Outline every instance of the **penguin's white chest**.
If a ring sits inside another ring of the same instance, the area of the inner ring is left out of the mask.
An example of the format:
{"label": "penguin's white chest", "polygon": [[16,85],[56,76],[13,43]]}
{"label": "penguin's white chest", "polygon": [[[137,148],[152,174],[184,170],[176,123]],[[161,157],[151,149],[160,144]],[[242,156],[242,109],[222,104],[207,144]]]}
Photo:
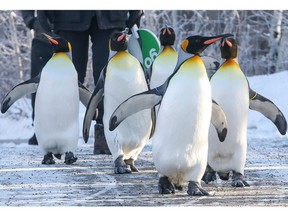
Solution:
{"label": "penguin's white chest", "polygon": [[160,107],[157,118],[155,132],[153,138],[153,160],[158,171],[164,175],[179,179],[174,181],[197,179],[198,180],[204,172],[207,160],[208,137],[208,133],[211,116],[211,109],[212,105],[210,84],[206,72],[204,65],[200,57],[196,56],[184,63],[170,81],[169,85],[163,98]]}
{"label": "penguin's white chest", "polygon": [[224,142],[219,142],[216,132],[213,129],[213,127],[210,128],[209,137],[209,154],[208,163],[211,164],[213,169],[220,171],[235,170],[239,171],[244,169],[244,165],[246,158],[247,132],[247,122],[249,107],[249,87],[245,76],[237,64],[232,60],[223,64],[217,72],[213,76],[211,79],[212,98],[221,106],[225,113],[227,119],[228,129],[227,137]]}
{"label": "penguin's white chest", "polygon": [[173,72],[177,62],[178,55],[176,51],[175,51],[170,47],[166,47],[155,60],[152,66],[152,73],[151,77],[150,84],[151,89],[159,86],[163,84],[166,80]]}
{"label": "penguin's white chest", "polygon": [[121,154],[124,155],[124,159],[132,157],[136,158],[146,143],[148,141],[152,125],[151,118],[151,110],[144,110],[128,117],[113,131],[109,131],[109,119],[116,108],[125,100],[131,96],[144,91],[147,91],[148,89],[143,70],[136,58],[125,52],[119,53],[111,59],[107,67],[104,91],[104,113],[103,120],[105,136],[114,160]]}
{"label": "penguin's white chest", "polygon": [[55,54],[42,70],[40,82],[36,93],[35,108],[35,132],[40,146],[45,151],[49,151],[58,153],[62,153],[68,151],[74,151],[78,142],[79,132],[79,98],[77,73],[70,59],[64,54]]}

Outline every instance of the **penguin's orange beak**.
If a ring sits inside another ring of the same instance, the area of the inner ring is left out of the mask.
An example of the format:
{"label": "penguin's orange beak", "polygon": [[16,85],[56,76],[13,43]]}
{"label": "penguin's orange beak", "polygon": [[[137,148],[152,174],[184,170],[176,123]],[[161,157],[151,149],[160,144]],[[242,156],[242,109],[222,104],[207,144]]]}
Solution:
{"label": "penguin's orange beak", "polygon": [[228,34],[216,35],[218,36],[211,37],[209,38],[208,36],[207,40],[204,41],[205,46],[206,45],[209,45],[223,38],[225,38],[230,37],[235,35],[229,33]]}
{"label": "penguin's orange beak", "polygon": [[59,44],[57,40],[53,39],[50,35],[43,33],[42,33],[50,42],[56,45],[58,45]]}
{"label": "penguin's orange beak", "polygon": [[232,47],[232,43],[228,40],[225,40],[226,44],[230,47]]}
{"label": "penguin's orange beak", "polygon": [[216,37],[218,38],[213,38],[205,41],[204,44],[209,45],[223,38],[221,37]]}
{"label": "penguin's orange beak", "polygon": [[123,40],[125,38],[126,41],[126,35],[127,37],[126,33],[124,33],[118,37],[117,40],[118,42]]}
{"label": "penguin's orange beak", "polygon": [[172,34],[170,30],[168,29],[170,28],[165,28],[163,32],[163,36],[164,35],[166,34],[166,30],[169,35],[171,35]]}
{"label": "penguin's orange beak", "polygon": [[226,39],[222,42],[221,46],[224,47],[225,43],[230,47],[232,47],[232,43],[228,40]]}

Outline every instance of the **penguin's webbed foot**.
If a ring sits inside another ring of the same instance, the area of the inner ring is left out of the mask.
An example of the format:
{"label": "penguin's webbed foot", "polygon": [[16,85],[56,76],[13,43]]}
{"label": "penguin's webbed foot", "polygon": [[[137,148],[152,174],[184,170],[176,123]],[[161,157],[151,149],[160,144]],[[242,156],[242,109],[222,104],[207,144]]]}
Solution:
{"label": "penguin's webbed foot", "polygon": [[174,184],[175,189],[180,190],[178,191],[182,191],[183,190],[183,186],[182,185]]}
{"label": "penguin's webbed foot", "polygon": [[163,176],[165,177],[160,177],[159,179],[158,186],[159,194],[173,194],[175,193],[175,189],[174,185],[170,182],[167,176]]}
{"label": "penguin's webbed foot", "polygon": [[217,172],[220,179],[225,181],[229,180],[229,176],[230,172]]}
{"label": "penguin's webbed foot", "polygon": [[249,186],[247,187],[251,186],[244,180],[244,176],[240,173],[233,171],[232,181],[231,185],[234,187],[242,187]]}
{"label": "penguin's webbed foot", "polygon": [[204,190],[198,182],[193,181],[189,181],[187,194],[191,196],[202,196],[209,195],[209,193]]}
{"label": "penguin's webbed foot", "polygon": [[115,166],[114,171],[115,174],[130,174],[131,172],[131,171],[127,165],[123,165],[125,166]]}
{"label": "penguin's webbed foot", "polygon": [[216,180],[216,173],[208,164],[205,171],[205,172],[202,178],[202,179],[207,185],[210,181],[211,182]]}
{"label": "penguin's webbed foot", "polygon": [[127,160],[124,160],[125,164],[129,166],[130,166],[131,171],[134,172],[139,172],[139,171],[135,165],[134,164],[134,159],[131,158]]}
{"label": "penguin's webbed foot", "polygon": [[74,156],[75,155],[71,152],[66,152],[65,155],[65,159],[64,163],[68,165],[72,164],[77,161],[78,158]]}
{"label": "penguin's webbed foot", "polygon": [[54,154],[54,155],[57,159],[61,160],[61,156],[63,155],[60,154]]}
{"label": "penguin's webbed foot", "polygon": [[55,164],[55,160],[53,158],[53,154],[50,152],[49,152],[45,155],[44,156],[44,157],[42,161],[42,164],[48,164],[46,165]]}
{"label": "penguin's webbed foot", "polygon": [[123,155],[120,155],[114,162],[115,166],[114,169],[114,173],[117,174],[122,174],[131,173],[130,166],[125,163],[123,159]]}

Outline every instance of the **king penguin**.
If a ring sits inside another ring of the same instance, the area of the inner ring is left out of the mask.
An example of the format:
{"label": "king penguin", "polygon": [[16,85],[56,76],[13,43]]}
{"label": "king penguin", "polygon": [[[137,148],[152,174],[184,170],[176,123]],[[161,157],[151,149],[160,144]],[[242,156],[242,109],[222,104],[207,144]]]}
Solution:
{"label": "king penguin", "polygon": [[177,63],[178,55],[173,46],[175,42],[175,33],[173,29],[173,28],[166,26],[160,30],[160,37],[161,50],[159,54],[154,61],[151,67],[151,69],[150,88],[154,88],[159,86],[165,82],[168,77],[172,74]]}
{"label": "king penguin", "polygon": [[146,143],[148,142],[152,128],[152,110],[144,110],[126,119],[123,124],[113,131],[109,131],[109,120],[111,115],[118,105],[126,99],[135,94],[148,90],[148,82],[145,76],[144,69],[139,61],[127,51],[127,44],[128,42],[127,31],[122,32],[117,32],[112,35],[110,41],[110,48],[111,52],[109,61],[102,71],[100,78],[96,85],[85,114],[83,126],[83,135],[85,142],[87,142],[89,135],[88,135],[91,122],[98,104],[103,99],[104,109],[103,122],[105,137],[113,158],[114,164],[114,173],[119,174],[139,172],[134,163]]}
{"label": "king penguin", "polygon": [[275,124],[282,135],[286,134],[287,128],[287,123],[285,117],[279,109],[273,102],[257,93],[250,88],[248,81],[238,63],[238,47],[234,38],[226,38],[221,41],[220,49],[221,51],[221,56],[225,61],[211,78],[210,80],[212,92],[212,98],[217,101],[224,111],[226,115],[229,128],[229,132],[224,142],[220,143],[215,136],[217,136],[213,129],[209,131],[209,142],[208,163],[203,180],[207,183],[216,180],[216,171],[222,180],[228,180],[229,178],[230,171],[232,171],[232,187],[244,187],[249,185],[244,179],[244,170],[246,158],[247,146],[247,121],[249,108],[258,111],[264,115]]}
{"label": "king penguin", "polygon": [[[172,74],[177,63],[178,55],[173,46],[175,42],[175,33],[173,28],[166,26],[160,30],[160,39],[161,49],[160,53],[156,58],[153,63],[151,67],[150,83],[150,88],[154,88],[159,86],[165,82],[168,77]],[[158,106],[154,108],[156,108],[156,113],[158,110]]]}
{"label": "king penguin", "polygon": [[112,115],[110,121],[110,129],[114,130],[126,117],[143,109],[148,109],[161,103],[157,116],[155,131],[152,140],[152,149],[153,161],[159,174],[158,190],[160,194],[166,194],[175,193],[175,189],[182,189],[185,183],[189,182],[187,194],[193,196],[210,195],[201,186],[200,182],[206,167],[208,151],[208,134],[210,122],[214,125],[218,133],[220,140],[224,140],[227,133],[227,127],[225,114],[218,104],[212,101],[211,94],[211,88],[204,64],[200,56],[203,50],[211,44],[222,39],[222,38],[231,36],[231,34],[225,34],[212,37],[194,36],[190,36],[182,42],[181,49],[175,69],[168,79],[162,85],[145,92],[132,96],[121,104]]}
{"label": "king penguin", "polygon": [[78,82],[77,72],[71,60],[71,44],[63,38],[59,37],[52,37],[43,33],[43,35],[48,39],[52,46],[55,53],[43,68],[40,74],[36,77],[19,84],[12,89],[3,99],[1,108],[1,112],[5,113],[14,102],[25,95],[36,92],[35,105],[35,115],[34,124],[35,132],[38,142],[40,148],[44,154],[42,164],[55,164],[53,154],[56,158],[61,159],[61,155],[65,154],[65,159],[64,163],[71,164],[77,160],[73,153],[77,147],[79,136],[79,93],[81,102],[87,106],[91,94],[88,89]]}

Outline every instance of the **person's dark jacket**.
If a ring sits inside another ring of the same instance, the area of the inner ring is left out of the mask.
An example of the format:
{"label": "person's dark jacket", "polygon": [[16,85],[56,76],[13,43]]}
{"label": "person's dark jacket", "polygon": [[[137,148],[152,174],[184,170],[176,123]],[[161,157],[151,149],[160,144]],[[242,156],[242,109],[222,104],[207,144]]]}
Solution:
{"label": "person's dark jacket", "polygon": [[[141,10],[134,10],[130,11],[126,10],[95,10],[97,11],[82,10],[78,11],[74,10],[56,10],[54,11],[39,11],[38,15],[40,20],[41,25],[48,31],[52,30],[56,33],[61,30],[68,31],[84,31],[89,29],[92,18],[96,16],[98,27],[100,29],[113,29],[118,28],[123,29],[128,26],[128,27],[132,27],[133,24],[137,24],[139,27],[140,18],[144,12]],[[47,19],[51,22],[47,24]]]}
{"label": "person's dark jacket", "polygon": [[41,24],[40,23],[35,10],[22,10],[21,12],[23,20],[25,24],[30,30],[34,30],[34,39],[37,39],[47,43],[49,43],[48,40],[43,37],[42,33],[45,33],[45,31]]}

